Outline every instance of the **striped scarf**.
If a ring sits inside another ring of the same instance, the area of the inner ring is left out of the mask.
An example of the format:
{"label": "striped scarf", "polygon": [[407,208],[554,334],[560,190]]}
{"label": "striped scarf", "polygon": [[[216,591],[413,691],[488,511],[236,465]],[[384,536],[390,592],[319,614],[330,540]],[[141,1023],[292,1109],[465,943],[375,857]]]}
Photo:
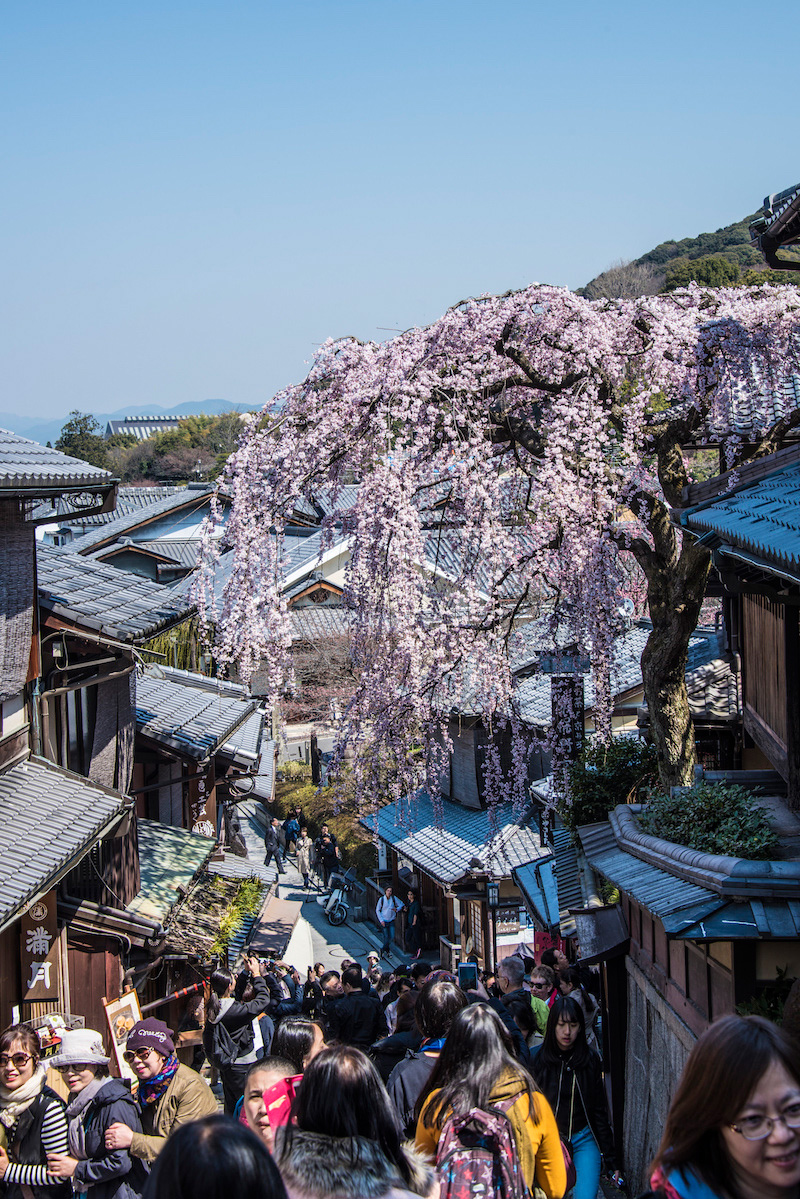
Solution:
{"label": "striped scarf", "polygon": [[158,1101],[168,1088],[178,1068],[178,1059],[174,1052],[166,1061],[161,1071],[153,1077],[147,1080],[139,1079],[138,1100],[142,1110]]}

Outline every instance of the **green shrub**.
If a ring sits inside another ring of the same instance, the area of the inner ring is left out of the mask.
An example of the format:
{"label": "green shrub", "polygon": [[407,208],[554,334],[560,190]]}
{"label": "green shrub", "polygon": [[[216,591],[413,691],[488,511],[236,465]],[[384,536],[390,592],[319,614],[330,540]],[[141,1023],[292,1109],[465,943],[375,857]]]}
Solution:
{"label": "green shrub", "polygon": [[699,851],[765,861],[773,856],[778,839],[763,810],[755,804],[752,793],[736,784],[704,782],[684,791],[676,790],[673,795],[657,793],[651,796],[646,810],[639,822],[643,830],[652,835]]}
{"label": "green shrub", "polygon": [[571,802],[559,813],[565,825],[571,828],[605,819],[607,815],[617,804],[638,801],[644,790],[654,783],[657,775],[657,759],[654,747],[637,738],[621,737],[605,742],[594,740],[588,743],[579,760],[570,767],[569,778]]}

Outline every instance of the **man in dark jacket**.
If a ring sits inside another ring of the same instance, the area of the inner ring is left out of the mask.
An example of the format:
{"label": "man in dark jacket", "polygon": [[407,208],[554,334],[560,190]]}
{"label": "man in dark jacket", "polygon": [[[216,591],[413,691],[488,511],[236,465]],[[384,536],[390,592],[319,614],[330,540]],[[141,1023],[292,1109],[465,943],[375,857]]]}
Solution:
{"label": "man in dark jacket", "polygon": [[267,827],[264,840],[265,848],[265,858],[264,865],[268,866],[274,855],[277,869],[280,875],[284,873],[284,868],[281,857],[280,845],[278,835],[279,821],[273,817]]}
{"label": "man in dark jacket", "polygon": [[415,1008],[415,1020],[422,1039],[419,1050],[409,1052],[390,1074],[387,1086],[388,1093],[397,1111],[406,1136],[413,1139],[416,1126],[415,1108],[417,1101],[431,1074],[455,1015],[468,1004],[468,998],[454,982],[438,979],[422,986]]}
{"label": "man in dark jacket", "polygon": [[329,1031],[332,1038],[364,1050],[368,1049],[374,1042],[388,1034],[388,1027],[383,1009],[378,998],[363,993],[359,968],[350,967],[343,972],[342,979],[343,997],[334,1004],[328,1016]]}

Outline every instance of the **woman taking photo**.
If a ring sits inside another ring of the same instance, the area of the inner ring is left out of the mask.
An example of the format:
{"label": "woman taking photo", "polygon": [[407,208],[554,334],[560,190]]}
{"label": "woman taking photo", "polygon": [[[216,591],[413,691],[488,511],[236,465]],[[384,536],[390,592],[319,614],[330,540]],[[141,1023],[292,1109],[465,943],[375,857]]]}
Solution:
{"label": "woman taking photo", "polygon": [[360,1050],[349,1046],[337,1046],[324,1050],[308,1065],[292,1108],[293,1123],[276,1130],[274,1156],[289,1195],[312,1199],[380,1197],[429,1196],[436,1188],[434,1172],[417,1155],[402,1145],[398,1118],[374,1066]]}
{"label": "woman taking photo", "polygon": [[69,1150],[67,1154],[48,1154],[48,1165],[52,1175],[66,1180],[71,1179],[74,1190],[87,1193],[93,1199],[137,1199],[142,1193],[147,1176],[146,1167],[125,1150],[108,1151],[105,1146],[105,1132],[113,1122],[121,1122],[137,1133],[142,1132],[138,1107],[128,1087],[119,1080],[109,1076],[108,1061],[100,1034],[92,1030],[79,1029],[63,1033],[60,1052],[47,1063],[60,1072],[70,1092],[67,1108]]}
{"label": "woman taking photo", "polygon": [[231,1115],[243,1093],[245,1078],[252,1063],[270,1053],[274,1029],[273,1021],[266,1013],[271,1001],[267,984],[261,975],[259,958],[251,956],[236,980],[228,970],[220,969],[211,973],[206,1024],[203,1035],[203,1045],[207,1055],[219,1071],[223,1089],[225,1112]]}
{"label": "woman taking photo", "polygon": [[416,1146],[419,1151],[436,1159],[438,1144],[448,1117],[464,1115],[474,1108],[482,1110],[498,1106],[504,1111],[512,1127],[519,1165],[525,1185],[531,1192],[535,1185],[543,1190],[548,1199],[561,1199],[566,1189],[566,1170],[557,1127],[551,1108],[530,1077],[513,1055],[511,1038],[499,1016],[488,1006],[478,1003],[461,1009],[455,1016],[442,1049],[418,1104],[419,1115],[416,1133]]}
{"label": "woman taking photo", "polygon": [[47,1171],[48,1154],[64,1154],[68,1153],[67,1121],[64,1102],[45,1084],[46,1070],[40,1059],[39,1038],[30,1026],[22,1024],[9,1027],[0,1037],[0,1190],[7,1199],[31,1199],[59,1199],[72,1193],[69,1184]]}
{"label": "woman taking photo", "polygon": [[796,1199],[800,1192],[800,1049],[780,1028],[758,1017],[731,1016],[724,1017],[710,1026],[693,1047],[669,1109],[662,1142],[654,1161],[653,1195],[677,1199]]}
{"label": "woman taking photo", "polygon": [[615,1167],[614,1143],[609,1121],[600,1057],[587,1045],[583,1009],[574,998],[561,996],[555,999],[551,1008],[543,1042],[532,1058],[532,1070],[555,1114],[560,1136],[571,1153],[577,1176],[572,1199],[596,1199],[603,1160],[617,1182],[620,1176]]}

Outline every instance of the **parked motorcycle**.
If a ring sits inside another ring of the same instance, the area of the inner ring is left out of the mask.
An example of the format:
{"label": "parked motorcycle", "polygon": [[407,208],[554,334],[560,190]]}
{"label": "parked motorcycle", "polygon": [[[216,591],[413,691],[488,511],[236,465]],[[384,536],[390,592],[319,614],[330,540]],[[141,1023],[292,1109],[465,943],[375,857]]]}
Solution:
{"label": "parked motorcycle", "polygon": [[331,877],[328,892],[316,898],[317,904],[323,907],[327,918],[330,924],[337,927],[343,924],[346,920],[349,909],[347,897],[355,877],[355,872],[352,868],[343,874],[334,873]]}

